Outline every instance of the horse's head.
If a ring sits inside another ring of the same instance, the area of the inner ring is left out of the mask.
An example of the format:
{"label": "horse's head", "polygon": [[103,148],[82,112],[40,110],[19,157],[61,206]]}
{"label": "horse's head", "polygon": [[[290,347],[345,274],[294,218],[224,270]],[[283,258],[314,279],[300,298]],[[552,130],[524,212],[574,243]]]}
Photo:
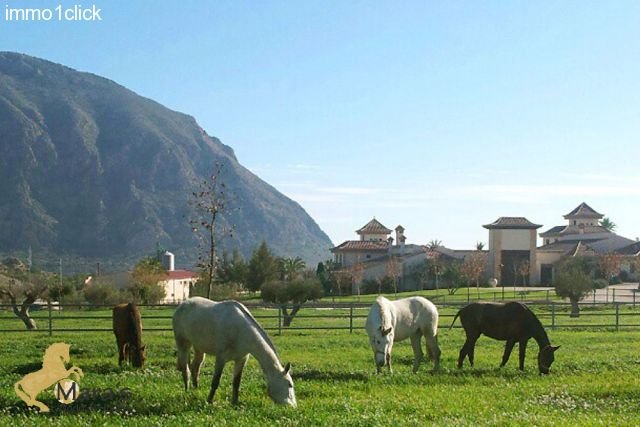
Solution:
{"label": "horse's head", "polygon": [[551,365],[554,361],[554,354],[556,350],[560,348],[560,346],[554,346],[548,345],[541,349],[538,354],[538,362],[539,370],[540,374],[549,374]]}
{"label": "horse's head", "polygon": [[375,362],[378,368],[382,367],[388,364],[391,356],[391,352],[394,340],[394,332],[392,327],[385,328],[381,326],[370,335],[370,342],[374,355]]}
{"label": "horse's head", "polygon": [[133,345],[125,344],[125,351],[129,356],[129,360],[132,366],[138,368],[143,366],[146,359],[146,345],[141,345],[140,347]]}
{"label": "horse's head", "polygon": [[291,366],[288,362],[283,370],[277,372],[268,378],[268,382],[267,389],[269,397],[276,403],[296,407],[297,405],[292,378],[291,379],[290,370]]}

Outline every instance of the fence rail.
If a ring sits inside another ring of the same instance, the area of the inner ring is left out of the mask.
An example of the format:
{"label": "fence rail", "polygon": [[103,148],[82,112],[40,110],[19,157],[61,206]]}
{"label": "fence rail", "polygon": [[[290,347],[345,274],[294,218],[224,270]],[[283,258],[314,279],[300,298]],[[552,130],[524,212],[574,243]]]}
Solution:
{"label": "fence rail", "polygon": [[[275,331],[280,334],[286,331],[325,330],[347,330],[351,333],[362,330],[371,302],[325,303],[314,303],[305,305],[289,327],[284,327],[284,319],[279,305],[248,302],[244,303],[266,330]],[[528,306],[537,314],[544,326],[551,329],[578,328],[605,328],[617,331],[623,329],[640,328],[640,308],[634,302],[612,302],[584,301],[580,304],[581,313],[579,318],[570,318],[570,303],[547,301],[528,302]],[[112,317],[110,311],[112,305],[80,305],[76,304],[64,305],[48,304],[33,312],[32,317],[40,327],[32,332],[46,332],[50,335],[67,332],[111,332]],[[166,304],[144,305],[140,304],[140,308],[145,332],[163,332],[172,331],[171,320],[176,304]],[[0,305],[0,333],[11,332],[25,332],[24,325],[11,311],[11,305]],[[448,328],[457,310],[467,303],[463,301],[459,302],[438,303],[440,314],[440,328]],[[459,328],[459,323],[453,327]],[[4,327],[10,323],[11,327]]]}

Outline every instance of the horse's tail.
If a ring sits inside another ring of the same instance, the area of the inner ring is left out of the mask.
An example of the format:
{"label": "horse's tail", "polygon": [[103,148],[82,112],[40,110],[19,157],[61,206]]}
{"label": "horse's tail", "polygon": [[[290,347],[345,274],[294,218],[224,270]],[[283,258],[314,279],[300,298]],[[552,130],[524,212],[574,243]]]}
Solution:
{"label": "horse's tail", "polygon": [[462,311],[462,309],[460,309],[456,314],[454,317],[453,321],[449,328],[450,331],[452,329],[454,324],[455,324],[456,319],[458,318]]}

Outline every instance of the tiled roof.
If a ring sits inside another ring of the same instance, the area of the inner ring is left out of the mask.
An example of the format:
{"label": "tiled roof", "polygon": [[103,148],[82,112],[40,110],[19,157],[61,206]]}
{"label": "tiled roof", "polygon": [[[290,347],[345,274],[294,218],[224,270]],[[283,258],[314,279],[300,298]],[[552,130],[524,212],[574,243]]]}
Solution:
{"label": "tiled roof", "polygon": [[537,248],[539,252],[560,252],[567,256],[575,256],[594,255],[598,252],[592,248],[589,244],[583,241],[577,240],[573,240],[569,241],[562,241],[556,242]]}
{"label": "tiled roof", "polygon": [[193,278],[198,278],[199,276],[197,273],[185,270],[171,270],[173,271],[168,271],[167,278],[166,280],[183,280]]}
{"label": "tiled roof", "polygon": [[587,226],[582,225],[575,225],[557,226],[550,229],[542,233],[540,233],[540,237],[549,237],[565,235],[584,235],[598,233],[608,233],[613,234],[610,230],[598,225],[594,226],[585,225]]}
{"label": "tiled roof", "polygon": [[484,228],[491,229],[536,229],[541,227],[542,225],[535,224],[531,222],[527,219],[523,217],[501,217],[491,224],[483,225]]}
{"label": "tiled roof", "polygon": [[565,219],[582,218],[601,218],[605,216],[597,212],[587,204],[583,202],[569,213],[563,216]]}
{"label": "tiled roof", "polygon": [[640,242],[636,242],[632,244],[619,249],[615,251],[617,254],[626,255],[637,256],[640,252]]}
{"label": "tiled roof", "polygon": [[387,228],[374,218],[370,222],[358,230],[356,230],[356,233],[361,234],[384,234],[386,235],[393,231]]}
{"label": "tiled roof", "polygon": [[388,248],[388,243],[385,241],[374,241],[352,240],[348,240],[337,246],[331,249],[332,252],[340,250],[341,251],[362,251],[366,250],[375,251],[386,251]]}
{"label": "tiled roof", "polygon": [[540,233],[540,237],[551,237],[549,236],[560,234],[563,230],[567,228],[567,226],[565,225],[561,225],[559,226],[555,226],[548,230],[544,232]]}

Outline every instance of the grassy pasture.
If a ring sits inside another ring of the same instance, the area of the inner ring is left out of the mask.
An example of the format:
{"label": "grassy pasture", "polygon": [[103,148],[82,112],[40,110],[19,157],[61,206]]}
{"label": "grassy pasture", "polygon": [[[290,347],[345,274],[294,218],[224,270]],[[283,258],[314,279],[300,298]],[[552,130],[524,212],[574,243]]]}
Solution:
{"label": "grassy pasture", "polygon": [[[493,425],[640,425],[640,331],[636,329],[617,332],[599,328],[549,330],[552,343],[562,345],[550,376],[539,376],[535,365],[536,345],[531,340],[525,373],[517,371],[517,348],[507,368],[497,369],[504,344],[481,337],[476,350],[476,366],[459,371],[455,367],[458,351],[464,339],[462,329],[441,329],[439,340],[443,355],[440,373],[431,373],[429,364],[424,364],[418,374],[411,374],[412,352],[409,342],[398,343],[394,349],[394,374],[376,375],[363,326],[364,319],[358,319],[353,335],[347,331],[290,330],[279,336],[271,334],[284,362],[292,361],[299,408],[295,410],[275,406],[267,397],[261,372],[255,360],[249,362],[242,382],[239,407],[231,407],[231,367],[227,367],[214,403],[208,406],[205,401],[212,370],[212,360],[205,361],[199,390],[183,393],[179,374],[175,369],[174,343],[171,332],[149,332],[144,336],[149,348],[148,365],[142,370],[118,369],[115,340],[109,332],[64,332],[50,337],[45,333],[12,332],[0,334],[0,425],[261,425]],[[51,414],[39,414],[27,409],[14,393],[13,384],[23,376],[40,368],[43,351],[49,344],[60,341],[72,344],[72,362],[84,370],[85,376],[80,382],[80,389],[131,389],[131,397],[124,399],[107,396],[65,406],[55,402],[51,391],[42,392],[40,398],[51,407]],[[63,327],[109,327],[110,322],[98,318],[109,313],[106,309],[86,312],[95,319],[67,319]],[[301,318],[294,320],[294,327],[335,321],[342,325],[349,319]],[[145,320],[145,327],[169,325],[165,319]],[[171,315],[167,310],[151,310],[146,315]],[[455,310],[445,308],[442,315],[451,315]],[[317,315],[317,311],[307,310],[302,314]],[[274,319],[260,319],[267,326]],[[54,313],[59,319],[70,314]],[[256,310],[258,316],[269,310]],[[448,325],[451,317],[441,322]]]}

